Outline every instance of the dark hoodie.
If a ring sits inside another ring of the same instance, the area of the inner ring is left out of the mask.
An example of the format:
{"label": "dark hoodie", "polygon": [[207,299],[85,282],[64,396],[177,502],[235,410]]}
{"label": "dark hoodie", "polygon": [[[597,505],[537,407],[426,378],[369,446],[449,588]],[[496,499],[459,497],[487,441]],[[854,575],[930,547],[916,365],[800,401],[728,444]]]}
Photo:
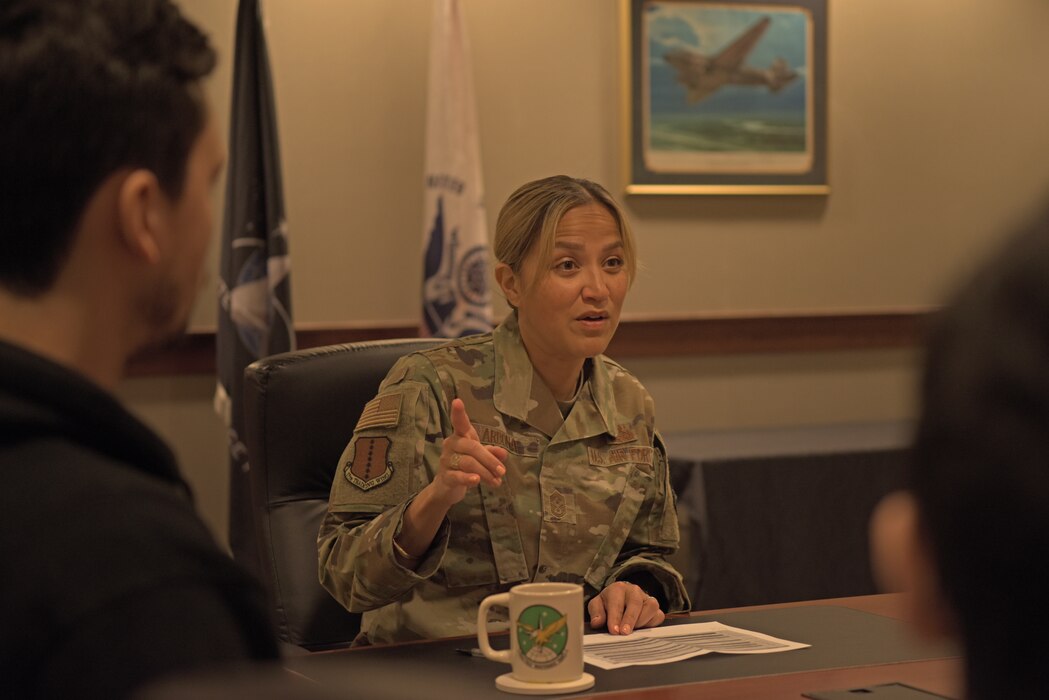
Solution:
{"label": "dark hoodie", "polygon": [[139,685],[164,675],[233,660],[277,658],[278,652],[260,588],[221,551],[197,514],[169,447],[111,396],[81,376],[28,351],[0,341],[0,676],[7,697],[122,697]]}

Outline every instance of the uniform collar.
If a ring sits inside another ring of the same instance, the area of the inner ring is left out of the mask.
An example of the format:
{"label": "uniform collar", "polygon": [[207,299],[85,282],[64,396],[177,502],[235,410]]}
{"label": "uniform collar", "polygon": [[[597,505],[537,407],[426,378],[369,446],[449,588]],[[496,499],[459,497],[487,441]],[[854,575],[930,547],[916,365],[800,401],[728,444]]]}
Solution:
{"label": "uniform collar", "polygon": [[611,377],[605,363],[599,357],[587,360],[588,377],[567,420],[562,418],[554,396],[534,369],[521,338],[515,310],[493,331],[493,343],[495,350],[495,369],[494,406],[502,413],[516,418],[540,430],[552,438],[564,429],[565,439],[579,439],[606,432],[613,437],[618,433],[613,419],[616,411]]}

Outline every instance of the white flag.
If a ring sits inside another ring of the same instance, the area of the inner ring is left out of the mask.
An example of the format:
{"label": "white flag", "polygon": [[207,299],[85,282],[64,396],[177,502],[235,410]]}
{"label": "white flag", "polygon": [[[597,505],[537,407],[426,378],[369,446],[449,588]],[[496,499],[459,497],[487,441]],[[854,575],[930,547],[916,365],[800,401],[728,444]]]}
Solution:
{"label": "white flag", "polygon": [[424,267],[421,334],[425,336],[454,337],[486,332],[493,327],[489,284],[488,241],[479,148],[479,136],[468,45],[459,0],[435,0],[430,61],[426,140],[424,237],[423,242]]}

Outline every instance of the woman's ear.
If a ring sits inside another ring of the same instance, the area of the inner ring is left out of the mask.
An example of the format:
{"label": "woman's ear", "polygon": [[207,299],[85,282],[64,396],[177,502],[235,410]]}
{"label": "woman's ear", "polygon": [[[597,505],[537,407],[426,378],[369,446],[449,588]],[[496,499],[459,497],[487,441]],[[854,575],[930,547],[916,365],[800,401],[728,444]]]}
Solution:
{"label": "woman's ear", "polygon": [[507,263],[497,262],[495,269],[495,276],[497,283],[508,303],[515,308],[519,306],[519,302],[522,292],[519,277]]}
{"label": "woman's ear", "polygon": [[161,238],[164,215],[163,207],[164,199],[158,180],[152,172],[144,169],[132,170],[126,175],[119,189],[118,200],[118,222],[123,243],[129,252],[134,256],[142,259],[149,264],[155,264],[160,260],[162,251]]}
{"label": "woman's ear", "polygon": [[870,525],[871,562],[877,583],[882,591],[901,592],[905,595],[908,619],[922,636],[933,638],[952,636],[957,632],[954,615],[942,592],[940,578],[931,544],[921,528],[918,504],[911,492],[899,491],[888,495],[880,502],[873,513]]}

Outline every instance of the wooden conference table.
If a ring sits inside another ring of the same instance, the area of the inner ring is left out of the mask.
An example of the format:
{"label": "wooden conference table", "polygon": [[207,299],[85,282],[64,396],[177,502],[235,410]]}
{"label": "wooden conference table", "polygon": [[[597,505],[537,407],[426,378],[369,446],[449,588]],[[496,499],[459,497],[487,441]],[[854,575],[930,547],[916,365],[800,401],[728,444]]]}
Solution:
{"label": "wooden conference table", "polygon": [[[717,621],[813,645],[807,649],[758,656],[706,655],[667,665],[632,667],[609,671],[586,666],[596,678],[594,689],[564,697],[641,698],[645,700],[675,700],[695,697],[704,700],[758,700],[801,697],[803,692],[854,688],[898,681],[950,697],[961,697],[961,662],[951,646],[921,644],[911,638],[902,620],[901,595],[888,594],[701,612],[673,622]],[[473,638],[458,638],[318,653],[286,659],[285,668],[322,686],[325,690],[355,698],[414,698],[436,700],[443,698],[511,698],[494,687],[495,677],[509,671],[509,666],[459,654],[454,650],[475,645]]]}

